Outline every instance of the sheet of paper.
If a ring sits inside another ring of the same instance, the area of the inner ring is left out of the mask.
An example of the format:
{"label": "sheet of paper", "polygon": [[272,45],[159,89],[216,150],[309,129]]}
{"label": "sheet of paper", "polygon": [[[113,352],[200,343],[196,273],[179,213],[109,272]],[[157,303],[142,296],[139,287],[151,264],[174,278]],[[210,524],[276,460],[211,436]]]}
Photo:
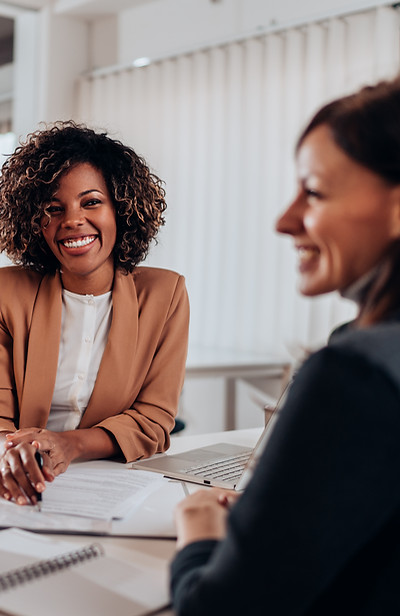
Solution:
{"label": "sheet of paper", "polygon": [[143,471],[135,471],[125,468],[113,468],[106,471],[98,469],[83,469],[78,465],[71,465],[65,473],[57,477],[54,482],[48,485],[43,495],[41,507],[43,513],[56,513],[108,520],[115,518],[122,518],[134,511],[153,490],[157,489],[161,482],[159,477],[154,474]]}
{"label": "sheet of paper", "polygon": [[143,502],[132,514],[121,520],[113,520],[110,534],[119,535],[144,536],[151,537],[176,538],[176,529],[174,519],[175,510],[178,503],[184,499],[185,495],[181,482],[164,478],[163,482],[157,491],[151,493]]}
{"label": "sheet of paper", "polygon": [[29,506],[22,507],[15,504],[0,500],[0,528],[14,527],[31,530],[51,532],[58,532],[107,534],[111,531],[112,525],[112,521],[108,520],[102,520],[57,514],[47,514]]}
{"label": "sheet of paper", "polygon": [[[12,553],[34,557],[37,561],[39,555],[40,559],[52,558],[75,548],[76,546],[70,542],[61,540],[56,540],[49,537],[15,528],[11,528],[6,530],[0,531],[0,551],[4,551]],[[3,572],[8,569],[7,564],[1,559],[0,564],[1,568],[0,571]]]}
{"label": "sheet of paper", "polygon": [[[58,533],[105,535],[114,535],[136,537],[153,537],[176,538],[176,531],[174,521],[174,513],[176,506],[185,496],[181,483],[164,478],[160,474],[141,471],[140,475],[144,474],[145,483],[150,482],[148,486],[144,488],[142,493],[136,496],[134,505],[123,519],[102,519],[79,516],[76,504],[72,515],[47,512],[45,507],[39,512],[34,507],[26,506],[22,507],[0,498],[0,528],[16,527],[29,530]],[[103,463],[97,462],[76,464],[86,475],[95,471],[102,474],[102,478],[110,476],[110,470],[115,468],[124,473],[124,490],[133,478],[136,483],[139,471],[133,471],[127,466],[103,461]],[[46,504],[48,488],[43,495],[43,503]],[[56,509],[65,511],[66,507],[62,503]],[[90,498],[87,494],[81,494],[81,499]]]}

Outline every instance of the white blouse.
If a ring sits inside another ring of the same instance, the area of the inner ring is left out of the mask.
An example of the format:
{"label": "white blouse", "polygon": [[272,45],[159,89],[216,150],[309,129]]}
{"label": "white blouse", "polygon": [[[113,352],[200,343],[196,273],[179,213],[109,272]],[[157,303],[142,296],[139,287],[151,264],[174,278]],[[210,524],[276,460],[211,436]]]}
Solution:
{"label": "white blouse", "polygon": [[72,430],[77,427],[88,404],[94,385],[107,341],[112,319],[112,296],[111,291],[99,296],[75,294],[64,289],[62,300],[62,316],[60,345],[56,380],[47,427],[48,430],[59,431]]}

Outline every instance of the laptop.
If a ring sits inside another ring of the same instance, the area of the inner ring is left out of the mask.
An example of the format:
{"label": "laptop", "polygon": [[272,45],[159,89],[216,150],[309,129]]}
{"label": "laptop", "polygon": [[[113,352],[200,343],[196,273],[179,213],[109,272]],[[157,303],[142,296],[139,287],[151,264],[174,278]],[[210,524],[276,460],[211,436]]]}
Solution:
{"label": "laptop", "polygon": [[254,448],[250,448],[228,443],[219,443],[191,450],[178,454],[158,454],[146,460],[133,463],[132,468],[142,470],[147,470],[164,474],[165,477],[210,486],[239,490],[243,490],[254,472],[255,467],[267,444],[277,420],[287,394],[288,387],[286,387],[270,415],[261,435]]}

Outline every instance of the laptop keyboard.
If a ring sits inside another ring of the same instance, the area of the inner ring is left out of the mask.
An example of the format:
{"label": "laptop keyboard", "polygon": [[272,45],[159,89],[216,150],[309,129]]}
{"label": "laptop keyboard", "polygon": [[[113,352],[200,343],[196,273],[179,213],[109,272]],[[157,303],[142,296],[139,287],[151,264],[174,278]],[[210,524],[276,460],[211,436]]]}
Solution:
{"label": "laptop keyboard", "polygon": [[185,473],[210,479],[233,480],[240,477],[252,452],[247,452],[241,454],[228,457],[210,462],[195,465],[189,468],[184,469]]}

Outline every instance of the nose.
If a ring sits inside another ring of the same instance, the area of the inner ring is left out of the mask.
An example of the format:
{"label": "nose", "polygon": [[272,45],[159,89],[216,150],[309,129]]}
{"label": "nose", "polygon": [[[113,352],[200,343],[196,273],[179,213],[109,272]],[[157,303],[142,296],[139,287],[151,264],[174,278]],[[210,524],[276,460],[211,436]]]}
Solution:
{"label": "nose", "polygon": [[80,205],[72,205],[65,207],[64,215],[62,225],[65,228],[73,228],[82,225],[84,222],[84,213]]}
{"label": "nose", "polygon": [[278,233],[293,235],[299,234],[304,230],[303,221],[303,213],[304,207],[300,195],[297,195],[295,199],[291,202],[287,208],[276,221],[275,228]]}

